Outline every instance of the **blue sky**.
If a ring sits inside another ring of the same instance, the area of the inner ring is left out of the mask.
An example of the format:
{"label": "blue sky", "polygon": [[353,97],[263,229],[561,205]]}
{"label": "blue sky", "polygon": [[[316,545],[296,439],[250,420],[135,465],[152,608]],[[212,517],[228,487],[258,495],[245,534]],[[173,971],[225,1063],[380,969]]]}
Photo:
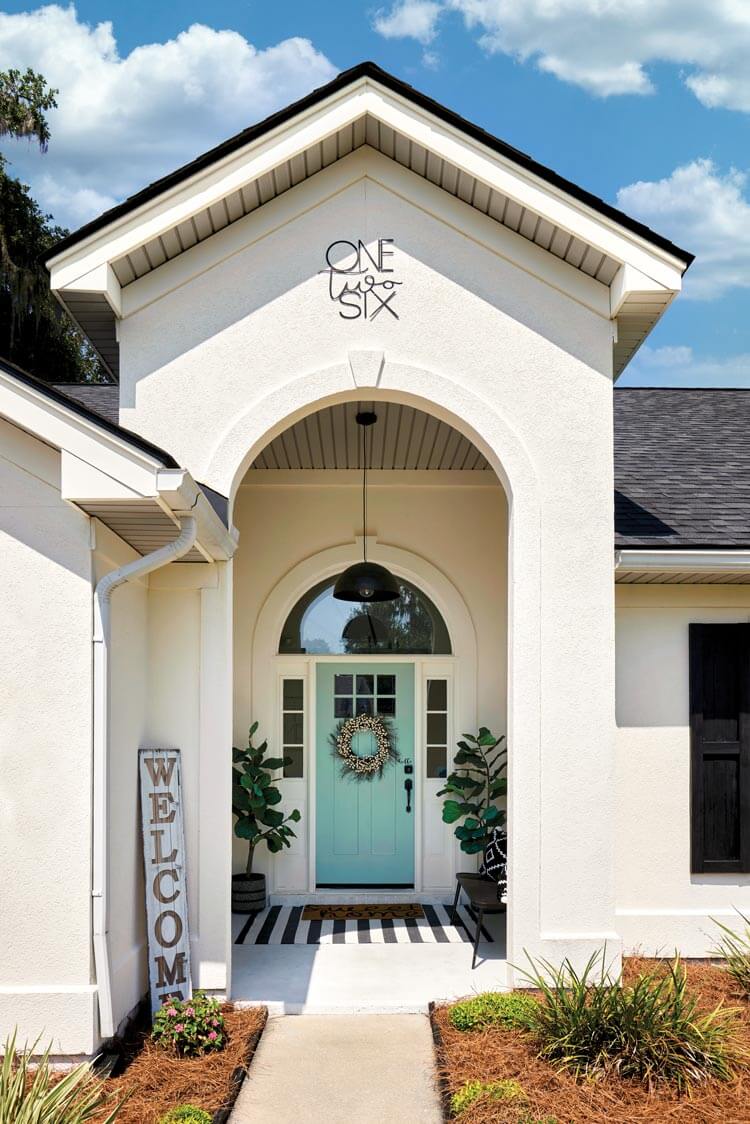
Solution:
{"label": "blue sky", "polygon": [[146,3],[81,0],[72,7],[9,2],[0,9],[0,67],[33,65],[60,88],[60,108],[51,116],[52,144],[46,157],[24,144],[5,143],[2,150],[59,222],[74,228],[120,198],[364,58],[369,58],[567,177],[626,210],[699,255],[680,297],[622,380],[641,384],[750,385],[750,67],[750,2],[740,0],[612,0],[605,6],[594,0],[417,0],[282,2]]}

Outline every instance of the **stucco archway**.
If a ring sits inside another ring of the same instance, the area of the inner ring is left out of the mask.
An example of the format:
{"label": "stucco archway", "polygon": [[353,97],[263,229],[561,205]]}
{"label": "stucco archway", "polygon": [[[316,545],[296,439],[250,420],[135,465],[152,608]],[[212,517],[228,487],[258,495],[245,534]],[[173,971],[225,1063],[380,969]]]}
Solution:
{"label": "stucco archway", "polygon": [[508,817],[509,838],[509,879],[513,894],[508,926],[508,953],[511,960],[523,950],[540,948],[540,868],[542,845],[540,814],[541,634],[541,551],[539,483],[531,460],[514,428],[491,403],[448,376],[421,368],[385,361],[377,386],[356,386],[350,365],[344,363],[288,380],[284,386],[253,402],[228,428],[215,444],[206,474],[207,483],[234,498],[240,481],[259,451],[288,426],[323,406],[344,400],[367,399],[400,402],[431,413],[450,424],[475,444],[499,477],[508,498],[510,518],[508,546],[508,741],[510,748]]}

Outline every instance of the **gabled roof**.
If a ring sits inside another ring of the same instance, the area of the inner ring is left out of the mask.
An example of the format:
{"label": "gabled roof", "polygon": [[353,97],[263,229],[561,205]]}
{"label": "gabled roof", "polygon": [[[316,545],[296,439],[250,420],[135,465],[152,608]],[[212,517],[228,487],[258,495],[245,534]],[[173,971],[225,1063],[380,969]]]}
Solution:
{"label": "gabled roof", "polygon": [[195,174],[242,148],[264,137],[280,126],[363,78],[372,79],[527,171],[680,259],[688,266],[695,259],[693,255],[608,203],[552,170],[389,73],[371,61],[364,61],[338,75],[330,82],[256,124],[243,130],[179,168],[150,184],[58,242],[46,256],[47,261],[123,216],[190,178]]}
{"label": "gabled roof", "polygon": [[[157,274],[162,265],[183,255],[191,263],[190,250],[313,176],[341,162],[341,176],[379,175],[385,184],[395,164],[435,186],[487,218],[503,235],[499,251],[616,323],[613,367],[619,373],[678,291],[693,255],[369,62],[363,63],[258,125],[244,131],[123,202],[57,245],[46,258],[55,292],[92,341],[111,372],[117,373],[118,353],[115,320],[145,299],[135,283],[148,274]],[[365,165],[356,152],[372,154]]]}
{"label": "gabled roof", "polygon": [[750,547],[750,391],[735,389],[627,388],[614,390],[615,463],[615,517],[616,545],[623,547],[671,548]]}

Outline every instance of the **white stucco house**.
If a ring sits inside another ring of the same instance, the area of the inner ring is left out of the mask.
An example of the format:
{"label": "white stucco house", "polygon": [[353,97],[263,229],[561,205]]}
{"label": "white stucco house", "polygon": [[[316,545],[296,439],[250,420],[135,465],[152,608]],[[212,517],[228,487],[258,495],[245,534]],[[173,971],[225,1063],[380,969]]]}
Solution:
{"label": "white stucco house", "polygon": [[[274,903],[356,894],[447,901],[466,862],[436,799],[460,733],[485,725],[509,739],[507,957],[586,958],[597,948],[707,954],[713,918],[750,906],[750,458],[747,447],[750,401],[744,391],[613,390],[619,374],[678,293],[692,255],[368,63],[155,183],[64,240],[48,258],[51,287],[118,381],[113,386],[53,388],[0,361],[0,622],[0,869],[0,1036],[15,1024],[32,1037],[46,1027],[61,1053],[91,1053],[137,1004],[147,987],[137,749],[176,746],[182,755],[193,984],[231,995],[231,745],[244,743],[251,720],[291,761],[279,781],[285,804],[303,813],[293,848],[263,862]],[[383,831],[359,831],[329,765],[331,723],[383,697],[414,767],[408,821],[399,764],[382,781]],[[350,620],[331,596],[336,579],[364,550],[402,583],[425,628],[396,642],[386,629],[353,646],[342,636]],[[362,522],[357,410],[374,412],[366,526]]]}

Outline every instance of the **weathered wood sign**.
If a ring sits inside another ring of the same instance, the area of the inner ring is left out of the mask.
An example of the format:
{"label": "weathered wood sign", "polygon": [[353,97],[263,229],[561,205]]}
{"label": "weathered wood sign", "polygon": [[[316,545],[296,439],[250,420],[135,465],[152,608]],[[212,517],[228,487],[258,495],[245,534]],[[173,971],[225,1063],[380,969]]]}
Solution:
{"label": "weathered wood sign", "polygon": [[149,968],[150,993],[152,1013],[160,1007],[166,997],[187,998],[191,993],[190,950],[189,944],[184,837],[179,750],[140,749],[139,753]]}

